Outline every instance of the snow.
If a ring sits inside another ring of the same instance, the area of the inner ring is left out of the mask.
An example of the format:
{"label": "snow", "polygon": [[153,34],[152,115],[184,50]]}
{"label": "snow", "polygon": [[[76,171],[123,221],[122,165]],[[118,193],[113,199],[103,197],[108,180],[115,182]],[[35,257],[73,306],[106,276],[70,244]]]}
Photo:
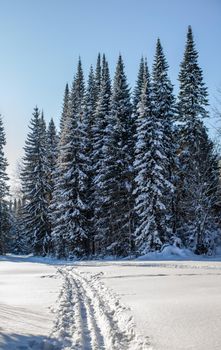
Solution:
{"label": "snow", "polygon": [[[60,281],[55,278],[56,271],[56,267],[44,264],[30,262],[26,259],[11,257],[0,261],[0,313],[1,317],[0,326],[0,349],[3,350],[19,349],[24,350],[29,349],[50,349],[49,345],[53,343],[47,339],[53,326],[54,316],[50,309],[55,304],[59,289]],[[47,341],[48,347],[44,346]]]}
{"label": "snow", "polygon": [[49,350],[103,350],[221,350],[221,305],[220,301],[221,285],[221,263],[220,258],[208,259],[191,256],[189,251],[185,251],[175,247],[166,247],[161,254],[144,256],[142,260],[65,262],[51,259],[13,256],[0,257],[0,350],[28,349]]}
{"label": "snow", "polygon": [[164,260],[168,260],[173,259],[171,260],[178,259],[188,259],[192,258],[192,259],[196,258],[197,260],[197,256],[192,253],[189,249],[181,249],[178,247],[174,245],[167,245],[163,247],[162,251],[158,252],[159,251],[152,252],[138,257],[137,260],[142,260],[142,261],[155,259],[159,260],[163,259]]}
{"label": "snow", "polygon": [[210,262],[208,267],[196,262],[185,265],[181,262],[173,263],[172,262],[156,263],[151,262],[146,264],[116,265],[115,270],[112,268],[106,274],[105,284],[121,295],[121,301],[130,307],[137,327],[144,335],[148,335],[153,349],[162,350],[181,350],[192,349],[196,350],[221,349],[221,336],[220,332],[221,320],[221,307],[220,298],[221,286],[220,273],[221,265],[220,263],[212,267]]}

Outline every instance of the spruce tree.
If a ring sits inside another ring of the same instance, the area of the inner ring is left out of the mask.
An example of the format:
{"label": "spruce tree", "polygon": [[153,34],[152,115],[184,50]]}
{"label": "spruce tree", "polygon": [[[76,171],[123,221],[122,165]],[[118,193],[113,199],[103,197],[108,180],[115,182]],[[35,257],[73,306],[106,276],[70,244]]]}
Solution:
{"label": "spruce tree", "polygon": [[160,42],[158,40],[153,69],[153,82],[151,83],[149,74],[147,68],[143,73],[143,78],[139,80],[144,82],[141,91],[140,101],[137,106],[137,119],[135,156],[134,169],[136,175],[135,180],[135,188],[134,193],[136,197],[135,211],[137,220],[136,225],[135,238],[136,254],[143,254],[160,249],[164,243],[168,242],[170,238],[169,234],[170,230],[168,226],[167,216],[171,215],[169,211],[171,210],[168,200],[167,193],[171,193],[172,186],[170,182],[170,153],[172,150],[172,145],[170,146],[168,135],[171,125],[171,118],[173,103],[172,88],[167,76],[167,65],[165,60]]}
{"label": "spruce tree", "polygon": [[131,151],[129,146],[130,142],[130,138],[132,106],[130,100],[130,93],[124,69],[123,61],[120,54],[118,61],[115,74],[113,86],[113,90],[111,102],[111,110],[109,114],[108,119],[104,142],[104,154],[103,173],[101,178],[103,210],[103,216],[100,220],[100,223],[103,227],[103,232],[106,242],[107,253],[115,255],[124,256],[129,255],[131,251],[131,240],[132,236],[131,227],[132,214],[131,201],[132,192],[131,177]]}
{"label": "spruce tree", "polygon": [[6,143],[6,141],[4,129],[1,114],[0,117],[0,255],[5,254],[6,252],[6,239],[7,233],[9,226],[9,210],[8,206],[7,197],[9,193],[9,187],[7,183],[9,179],[6,173],[6,169],[8,164],[4,154],[4,147]]}
{"label": "spruce tree", "polygon": [[51,119],[48,126],[47,133],[47,150],[48,170],[48,177],[49,189],[48,198],[49,206],[52,198],[52,194],[54,186],[54,180],[55,182],[54,175],[57,158],[58,152],[58,137],[55,125],[53,119]]}
{"label": "spruce tree", "polygon": [[153,195],[154,199],[153,203],[155,214],[156,223],[155,244],[153,241],[152,244],[151,249],[160,249],[164,243],[169,243],[172,239],[172,203],[174,187],[173,184],[172,171],[171,171],[174,161],[174,152],[172,136],[172,123],[174,116],[174,103],[173,88],[168,77],[168,65],[165,58],[159,38],[157,42],[152,74],[152,95],[153,109],[152,111],[156,129],[153,133],[153,147],[152,156],[155,163],[155,178],[153,188],[154,193]]}
{"label": "spruce tree", "polygon": [[[137,132],[136,127],[137,129],[139,115],[138,111],[139,107],[139,103],[141,102],[142,88],[143,90],[144,83],[146,83],[146,79],[149,75],[147,64],[147,62],[142,55],[140,62],[137,79],[135,87],[133,93],[133,112],[132,116],[131,137],[131,141],[134,143],[130,145],[133,152],[132,155],[132,161],[134,165],[134,162],[136,157],[135,154],[136,143],[137,139],[136,136]],[[133,219],[133,227],[132,231],[134,232],[135,231],[137,226],[137,222],[136,211],[134,211],[133,214],[134,218]],[[134,180],[137,175],[136,169],[133,165],[132,170],[133,168],[133,192],[134,192],[136,185]],[[133,207],[135,207],[135,197],[133,197],[134,203],[133,202]]]}
{"label": "spruce tree", "polygon": [[22,224],[23,220],[22,206],[22,202],[20,198],[14,200],[12,211],[13,224],[12,229],[11,242],[10,247],[11,245],[11,252],[17,254],[21,254],[26,253],[27,246],[26,242],[23,228]]}
{"label": "spruce tree", "polygon": [[84,106],[83,111],[84,111],[81,128],[82,132],[81,144],[82,144],[81,150],[84,157],[83,168],[84,166],[84,173],[86,174],[85,181],[85,185],[86,189],[84,195],[84,200],[87,205],[86,216],[87,220],[88,242],[87,252],[91,254],[95,254],[94,247],[94,190],[93,181],[94,177],[93,160],[93,152],[94,146],[93,137],[94,139],[93,131],[95,119],[94,117],[96,105],[96,83],[94,74],[92,66],[91,66],[89,74],[87,87],[85,95]]}
{"label": "spruce tree", "polygon": [[85,171],[85,165],[87,161],[84,154],[84,145],[82,145],[84,138],[82,124],[83,119],[84,85],[83,73],[81,60],[79,60],[77,72],[73,82],[70,100],[70,112],[67,117],[65,122],[65,126],[62,131],[59,144],[58,171],[58,177],[54,192],[54,197],[55,205],[52,216],[53,222],[53,241],[55,253],[58,257],[64,257],[73,256],[82,257],[88,253],[88,236],[87,207],[85,200],[85,193],[87,186],[87,175]]}
{"label": "spruce tree", "polygon": [[178,97],[178,120],[180,124],[178,136],[179,138],[179,147],[178,151],[180,169],[179,167],[180,176],[178,186],[178,199],[177,199],[179,230],[181,236],[186,244],[191,247],[197,253],[205,253],[212,250],[214,243],[213,234],[209,235],[209,231],[214,224],[213,210],[216,200],[218,188],[218,168],[217,159],[214,155],[212,145],[202,121],[206,117],[208,117],[208,112],[206,108],[208,104],[208,93],[204,83],[202,71],[198,64],[198,52],[196,50],[191,27],[189,26],[187,34],[187,40],[183,60],[180,67],[179,79],[180,85],[180,89]]}
{"label": "spruce tree", "polygon": [[106,210],[104,209],[103,202],[103,195],[104,163],[106,155],[104,152],[105,142],[106,135],[109,115],[110,111],[111,95],[111,83],[108,64],[106,60],[105,56],[103,56],[102,65],[102,76],[100,92],[98,98],[94,115],[93,134],[93,153],[92,157],[93,177],[93,189],[94,194],[93,199],[94,213],[94,217],[93,222],[95,233],[95,248],[97,254],[105,254],[106,242],[103,227],[103,220],[106,214],[105,215]]}
{"label": "spruce tree", "polygon": [[136,114],[138,109],[138,104],[141,100],[141,96],[144,84],[144,77],[149,74],[148,71],[147,62],[142,55],[140,62],[137,79],[133,94],[133,108],[134,114]]}
{"label": "spruce tree", "polygon": [[135,213],[137,218],[136,223],[135,239],[136,251],[138,255],[146,253],[161,246],[162,244],[158,230],[157,219],[157,201],[160,184],[158,176],[159,168],[158,164],[159,158],[157,153],[158,151],[159,136],[158,123],[153,113],[152,93],[150,81],[149,73],[145,74],[143,73],[143,86],[141,90],[140,101],[137,105],[137,114],[138,116],[136,126],[136,140],[135,153],[134,170],[136,174],[135,181],[135,188],[134,193],[136,198]]}
{"label": "spruce tree", "polygon": [[48,191],[48,184],[47,179],[48,169],[46,151],[47,151],[46,144],[46,130],[44,118],[40,114],[37,106],[34,110],[33,117],[30,123],[30,130],[24,147],[25,155],[23,161],[23,169],[21,175],[23,193],[26,202],[24,210],[24,230],[32,252],[37,255],[47,255],[47,238],[49,231],[48,203],[47,199]]}
{"label": "spruce tree", "polygon": [[99,52],[97,59],[95,73],[95,97],[97,101],[100,91],[101,86],[102,72],[101,59],[101,55]]}
{"label": "spruce tree", "polygon": [[65,120],[69,111],[69,88],[68,84],[66,84],[64,93],[63,104],[62,112],[60,120],[60,132],[61,132],[64,126],[65,122]]}
{"label": "spruce tree", "polygon": [[[48,191],[47,196],[48,208],[50,208],[51,208],[54,189],[56,181],[56,167],[58,155],[58,137],[53,119],[51,119],[49,123],[46,135],[46,149],[47,155],[46,153],[47,161],[47,185]],[[52,253],[53,248],[52,247],[52,239],[51,235],[52,227],[51,216],[50,209],[49,210],[49,227],[48,234],[45,240],[45,246],[47,243],[47,249],[48,253]]]}

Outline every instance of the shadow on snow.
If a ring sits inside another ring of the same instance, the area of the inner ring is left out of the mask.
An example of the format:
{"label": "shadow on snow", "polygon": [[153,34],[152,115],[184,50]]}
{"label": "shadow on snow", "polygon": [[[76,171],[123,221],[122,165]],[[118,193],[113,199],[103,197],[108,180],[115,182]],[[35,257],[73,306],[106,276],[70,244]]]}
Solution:
{"label": "shadow on snow", "polygon": [[0,331],[0,349],[3,350],[61,350],[62,348],[62,344],[56,340],[54,339],[39,335],[35,335],[27,334],[29,335],[11,334],[2,334]]}

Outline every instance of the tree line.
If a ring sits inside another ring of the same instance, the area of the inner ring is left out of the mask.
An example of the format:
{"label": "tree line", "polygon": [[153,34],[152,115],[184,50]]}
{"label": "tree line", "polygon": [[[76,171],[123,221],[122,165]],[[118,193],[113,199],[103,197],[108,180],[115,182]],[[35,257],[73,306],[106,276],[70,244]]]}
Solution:
{"label": "tree line", "polygon": [[159,251],[168,244],[189,248],[197,254],[212,254],[220,239],[220,179],[218,158],[203,121],[208,116],[208,94],[198,62],[198,53],[195,46],[191,27],[189,25],[183,60],[180,66],[178,96],[174,95],[173,86],[168,75],[168,65],[160,40],[157,41],[152,71],[150,72],[145,58],[141,57],[136,84],[132,95],[128,84],[122,56],[119,55],[113,80],[111,81],[108,63],[105,55],[98,55],[95,70],[91,65],[87,85],[85,81],[80,58],[71,88],[67,84],[65,88],[62,113],[58,133],[52,119],[47,127],[43,113],[36,107],[31,120],[25,146],[21,173],[22,197],[9,206],[7,199],[8,191],[6,169],[7,164],[3,150],[5,138],[1,120],[0,129],[0,253],[10,250],[22,253],[31,252],[40,256],[50,255],[62,258],[79,258],[103,256],[117,256],[142,255],[152,251]]}

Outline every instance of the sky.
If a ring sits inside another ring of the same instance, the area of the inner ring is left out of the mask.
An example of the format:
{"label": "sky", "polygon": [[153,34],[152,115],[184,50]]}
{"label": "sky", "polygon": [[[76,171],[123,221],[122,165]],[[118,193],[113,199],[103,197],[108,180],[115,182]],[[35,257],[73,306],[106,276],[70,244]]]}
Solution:
{"label": "sky", "polygon": [[[214,98],[218,95],[217,90],[221,85],[221,47],[220,43],[221,33],[221,0],[44,0],[0,0],[0,113],[3,117],[7,139],[6,154],[10,164],[9,171],[12,172],[18,159],[23,155],[23,148],[33,110],[36,105],[43,110],[47,121],[53,117],[57,125],[60,117],[65,83],[71,83],[76,69],[78,57],[81,56],[86,78],[91,64],[95,65],[98,52],[105,53],[108,59],[112,76],[113,76],[118,54],[122,54],[129,83],[132,89],[136,80],[139,62],[142,55],[146,56],[151,68],[157,39],[160,38],[170,67],[169,75],[177,93],[178,86],[177,77],[184,50],[188,24],[192,26],[197,49],[199,53],[199,62],[204,74],[205,82],[209,90],[211,107],[214,103]],[[213,132],[217,125],[212,118],[207,124]]]}

